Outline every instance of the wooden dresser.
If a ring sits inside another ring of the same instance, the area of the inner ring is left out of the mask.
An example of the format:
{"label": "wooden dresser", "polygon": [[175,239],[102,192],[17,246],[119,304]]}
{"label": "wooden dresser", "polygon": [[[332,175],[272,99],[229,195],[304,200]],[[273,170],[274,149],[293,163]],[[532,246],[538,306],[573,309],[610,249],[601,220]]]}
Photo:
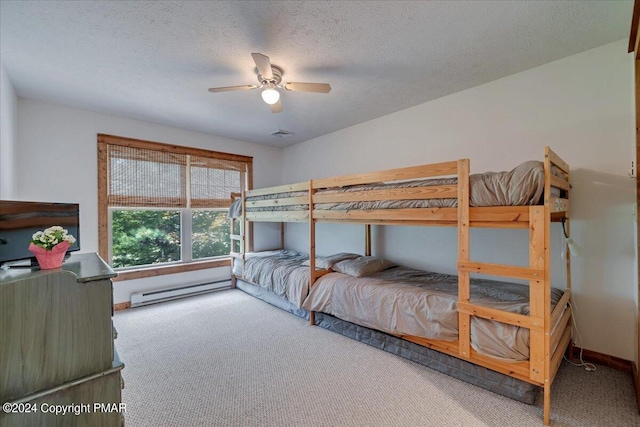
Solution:
{"label": "wooden dresser", "polygon": [[0,272],[0,404],[4,405],[0,413],[0,426],[121,426],[124,422],[124,407],[120,405],[122,386],[121,371],[124,366],[117,354],[114,343],[116,332],[113,326],[112,279],[116,274],[97,254],[77,254],[68,258],[60,269],[50,270],[13,269]]}

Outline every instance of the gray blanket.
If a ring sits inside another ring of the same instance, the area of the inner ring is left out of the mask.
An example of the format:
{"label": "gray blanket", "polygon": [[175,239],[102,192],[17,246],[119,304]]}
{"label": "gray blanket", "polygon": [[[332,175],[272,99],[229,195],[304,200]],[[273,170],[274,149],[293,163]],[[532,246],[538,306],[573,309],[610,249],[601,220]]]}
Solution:
{"label": "gray blanket", "polygon": [[[331,273],[322,277],[315,283],[302,307],[309,310],[327,313],[344,320],[370,328],[397,335],[411,335],[438,340],[453,341],[458,339],[457,291],[457,276],[420,271],[402,267],[394,267],[379,273],[359,278],[339,273]],[[529,356],[529,330],[495,321],[472,317],[471,330],[471,345],[479,353],[507,360],[527,360]],[[529,315],[529,301],[528,286],[480,279],[472,279],[471,290],[472,303],[515,313]],[[552,305],[554,306],[562,295],[562,291],[552,288]]]}
{"label": "gray blanket", "polygon": [[[275,251],[248,253],[245,256],[244,280],[252,283],[270,291],[277,295],[285,298],[300,308],[308,294],[309,282],[309,267],[300,265],[308,259],[308,255],[295,252],[284,251]],[[242,277],[242,261],[235,258],[233,272],[238,277]]]}

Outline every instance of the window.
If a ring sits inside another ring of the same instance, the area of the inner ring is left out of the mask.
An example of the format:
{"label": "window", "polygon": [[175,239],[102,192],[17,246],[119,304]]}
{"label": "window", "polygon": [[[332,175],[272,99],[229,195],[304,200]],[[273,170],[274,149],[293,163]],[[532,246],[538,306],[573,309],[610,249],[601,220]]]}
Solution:
{"label": "window", "polygon": [[101,256],[115,268],[121,269],[123,278],[134,278],[210,267],[228,263],[227,258],[230,252],[230,224],[226,217],[232,193],[238,193],[251,187],[252,158],[243,156],[104,135],[98,135],[99,167],[99,243]]}

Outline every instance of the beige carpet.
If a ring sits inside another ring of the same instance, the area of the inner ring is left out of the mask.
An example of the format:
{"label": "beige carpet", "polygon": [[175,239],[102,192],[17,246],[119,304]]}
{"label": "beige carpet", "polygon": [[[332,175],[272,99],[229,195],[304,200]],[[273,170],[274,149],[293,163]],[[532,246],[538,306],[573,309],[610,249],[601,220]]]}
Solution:
{"label": "beige carpet", "polygon": [[[148,426],[465,426],[542,426],[542,408],[516,402],[431,370],[422,366],[318,327],[310,327],[305,321],[236,290],[229,290],[115,313],[115,324],[119,333],[116,345],[125,364],[123,400],[127,405],[126,422],[127,427]],[[552,390],[552,426],[640,426],[630,374],[602,367],[593,373],[565,364],[561,368]]]}

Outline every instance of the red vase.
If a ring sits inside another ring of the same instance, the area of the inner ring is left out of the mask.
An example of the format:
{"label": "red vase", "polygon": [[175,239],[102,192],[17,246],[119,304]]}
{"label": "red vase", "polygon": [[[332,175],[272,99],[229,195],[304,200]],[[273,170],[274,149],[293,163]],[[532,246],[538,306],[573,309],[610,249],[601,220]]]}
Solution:
{"label": "red vase", "polygon": [[41,270],[60,268],[64,259],[65,254],[70,245],[66,240],[54,246],[50,251],[31,243],[28,249],[34,254],[38,261]]}

